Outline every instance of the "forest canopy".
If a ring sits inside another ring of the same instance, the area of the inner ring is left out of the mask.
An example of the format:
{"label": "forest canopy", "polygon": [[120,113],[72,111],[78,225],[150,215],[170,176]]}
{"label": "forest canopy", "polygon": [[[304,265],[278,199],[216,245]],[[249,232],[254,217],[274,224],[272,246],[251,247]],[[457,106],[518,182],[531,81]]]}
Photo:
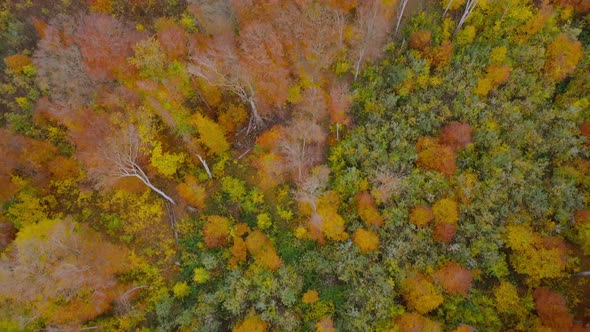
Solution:
{"label": "forest canopy", "polygon": [[83,0],[37,1],[14,0],[0,4],[0,243],[0,330],[5,331],[415,331],[590,331],[590,2],[585,0]]}

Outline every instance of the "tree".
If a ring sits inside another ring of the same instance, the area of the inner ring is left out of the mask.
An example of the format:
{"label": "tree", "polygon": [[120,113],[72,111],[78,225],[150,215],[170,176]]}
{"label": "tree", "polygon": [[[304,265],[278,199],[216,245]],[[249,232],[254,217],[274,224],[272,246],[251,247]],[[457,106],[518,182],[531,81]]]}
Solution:
{"label": "tree", "polygon": [[431,320],[419,314],[412,312],[405,312],[396,318],[395,321],[401,332],[416,332],[420,331],[437,332],[443,331],[442,330],[439,323]]}
{"label": "tree", "polygon": [[52,100],[73,106],[82,105],[88,101],[92,93],[92,82],[84,69],[80,49],[72,43],[68,43],[63,37],[64,33],[52,25],[48,25],[42,31],[42,37],[33,56],[33,63],[37,70],[36,80],[40,88],[48,91]]}
{"label": "tree", "polygon": [[219,156],[228,150],[230,146],[225,137],[222,128],[215,122],[207,117],[202,115],[199,113],[195,113],[192,118],[192,122],[197,129],[197,131],[199,134],[199,141],[212,153]]}
{"label": "tree", "polygon": [[425,314],[435,309],[443,302],[443,298],[439,291],[432,282],[428,280],[423,274],[418,274],[415,276],[411,277],[406,280],[403,286],[403,295],[409,309],[414,310],[421,314]]}
{"label": "tree", "polygon": [[472,273],[467,269],[460,266],[455,262],[451,261],[443,266],[433,274],[434,279],[448,294],[459,294],[464,297],[466,297],[471,285],[473,278]]}
{"label": "tree", "polygon": [[219,87],[232,93],[239,97],[241,101],[249,105],[251,113],[251,120],[248,128],[262,124],[263,120],[259,112],[257,95],[253,78],[248,75],[240,65],[240,60],[236,49],[234,37],[228,33],[223,35],[218,35],[211,38],[202,38],[198,44],[206,45],[200,48],[194,45],[192,52],[191,63],[187,68],[188,72],[204,80],[210,85]]}
{"label": "tree", "polygon": [[359,229],[353,234],[353,241],[359,248],[363,253],[368,253],[378,249],[379,245],[379,239],[378,235],[374,232],[369,230]]}
{"label": "tree", "polygon": [[301,212],[309,218],[307,226],[312,239],[316,240],[321,243],[324,243],[326,237],[332,240],[342,241],[349,237],[345,230],[345,220],[338,214],[339,202],[338,196],[333,191],[326,191],[328,183],[329,172],[329,168],[325,166],[318,166],[312,170],[311,175],[303,181],[298,183],[298,189],[294,196],[299,203]]}
{"label": "tree", "polygon": [[415,225],[419,227],[424,227],[431,222],[434,218],[434,216],[431,208],[427,206],[417,206],[411,210],[410,217],[410,222]]}
{"label": "tree", "polygon": [[265,268],[272,270],[277,270],[283,263],[282,261],[276,252],[274,245],[263,232],[257,230],[250,233],[247,237],[245,242],[249,253],[254,257],[256,263]]}
{"label": "tree", "polygon": [[453,122],[448,124],[441,130],[440,137],[440,142],[445,145],[451,148],[456,152],[463,150],[468,144],[472,142],[472,134],[473,130],[471,126],[464,122]]}
{"label": "tree", "polygon": [[547,47],[547,59],[545,64],[544,71],[548,78],[558,82],[562,81],[574,71],[578,63],[582,57],[582,46],[580,42],[576,40],[573,40],[564,34],[558,34]]}
{"label": "tree", "polygon": [[452,224],[456,225],[459,219],[458,207],[457,203],[453,200],[445,198],[438,201],[434,204],[432,209],[435,223],[440,224]]}
{"label": "tree", "polygon": [[377,59],[382,53],[382,49],[391,30],[394,11],[393,6],[380,0],[368,0],[362,1],[356,9],[357,13],[354,24],[354,28],[356,33],[356,38],[352,45],[350,52],[351,59],[354,64],[354,78],[357,79],[360,69],[364,63]]}
{"label": "tree", "polygon": [[539,287],[534,290],[533,295],[537,312],[542,321],[543,325],[559,330],[570,330],[573,326],[573,317],[569,312],[565,300],[563,296],[544,287]]}
{"label": "tree", "polygon": [[176,187],[177,192],[182,198],[186,200],[188,204],[202,211],[205,207],[206,194],[206,189],[199,182],[195,177],[189,175],[185,177],[185,181],[183,183],[179,183]]}
{"label": "tree", "polygon": [[416,144],[416,148],[418,153],[416,163],[419,167],[440,172],[448,177],[452,176],[456,171],[456,156],[451,147],[440,144],[436,138],[428,137],[421,137]]}
{"label": "tree", "polygon": [[219,216],[208,216],[205,224],[203,228],[203,233],[205,245],[208,248],[213,248],[222,247],[226,245],[228,241],[230,230],[230,224],[229,220],[225,217]]}
{"label": "tree", "polygon": [[268,324],[264,321],[258,316],[250,316],[235,326],[232,331],[235,332],[266,332],[268,329]]}
{"label": "tree", "polygon": [[355,205],[358,213],[362,221],[368,226],[373,226],[378,229],[383,223],[383,218],[378,211],[375,199],[372,197],[368,191],[363,191],[358,193],[355,197]]}
{"label": "tree", "polygon": [[413,49],[415,49],[422,52],[426,51],[429,46],[430,46],[432,33],[428,30],[422,29],[412,33],[410,36],[408,46]]}
{"label": "tree", "polygon": [[134,177],[138,179],[155,192],[173,205],[177,204],[173,199],[153,184],[143,170],[139,162],[141,155],[141,150],[143,143],[135,126],[130,124],[125,128],[121,128],[122,130],[114,135],[106,138],[102,145],[97,147],[107,164],[94,169],[90,172],[96,176],[113,176],[117,178]]}
{"label": "tree", "polygon": [[117,281],[116,276],[128,270],[127,253],[125,249],[114,245],[102,239],[100,235],[86,226],[77,224],[69,219],[64,220],[46,220],[21,229],[9,252],[3,255],[0,261],[0,299],[24,308],[22,314],[31,319],[44,319],[50,325],[78,325],[101,314],[109,309],[112,302],[122,293],[122,285]]}
{"label": "tree", "polygon": [[73,36],[73,39],[80,49],[83,64],[87,74],[95,82],[99,82],[113,79],[118,72],[128,70],[127,58],[131,56],[133,52],[133,46],[143,38],[145,34],[139,32],[130,25],[119,20],[109,15],[95,13],[91,13],[86,15],[81,15],[76,19],[77,23],[77,27]]}

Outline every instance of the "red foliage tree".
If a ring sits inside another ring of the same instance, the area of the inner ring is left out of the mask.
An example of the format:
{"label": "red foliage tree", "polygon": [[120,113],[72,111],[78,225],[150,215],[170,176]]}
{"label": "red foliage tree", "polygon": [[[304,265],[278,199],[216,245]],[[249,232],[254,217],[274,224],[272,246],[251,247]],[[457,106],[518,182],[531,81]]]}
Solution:
{"label": "red foliage tree", "polygon": [[452,261],[442,266],[438,271],[435,272],[433,276],[436,282],[449,294],[459,294],[465,297],[471,285],[473,278],[472,273],[467,269],[459,266],[456,262]]}
{"label": "red foliage tree", "polygon": [[472,142],[472,133],[473,129],[470,125],[464,122],[452,122],[445,126],[442,130],[440,134],[440,143],[450,147],[455,151],[459,151],[465,148],[468,144]]}
{"label": "red foliage tree", "polygon": [[157,33],[157,37],[158,41],[170,59],[174,59],[176,60],[184,58],[187,54],[188,50],[188,36],[183,27],[177,24],[173,23],[172,24],[168,24],[160,29]]}
{"label": "red foliage tree", "polygon": [[458,227],[454,224],[444,223],[440,224],[436,224],[434,227],[433,239],[439,242],[450,243],[454,237],[456,233],[456,228]]}
{"label": "red foliage tree", "polygon": [[11,247],[10,254],[4,255],[0,261],[0,296],[16,306],[24,305],[26,314],[36,318],[41,317],[50,325],[76,325],[93,318],[108,310],[112,301],[123,291],[115,276],[128,270],[126,250],[103,240],[99,234],[84,225],[79,225],[69,220],[46,220],[21,229]]}
{"label": "red foliage tree", "polygon": [[12,223],[4,221],[0,221],[0,252],[1,252],[15,239],[16,235],[16,229],[12,224]]}
{"label": "red foliage tree", "polygon": [[543,287],[538,287],[533,293],[533,299],[534,297],[537,312],[542,321],[543,325],[553,328],[560,331],[566,331],[573,327],[573,317],[569,312],[564,297],[560,294]]}
{"label": "red foliage tree", "polygon": [[146,36],[140,33],[129,24],[123,22],[109,15],[94,13],[90,14],[80,16],[78,20],[78,26],[73,37],[74,41],[79,45],[82,56],[84,66],[88,75],[93,81],[98,82],[113,79],[118,71],[126,70],[128,66],[126,59],[132,55],[134,44]]}

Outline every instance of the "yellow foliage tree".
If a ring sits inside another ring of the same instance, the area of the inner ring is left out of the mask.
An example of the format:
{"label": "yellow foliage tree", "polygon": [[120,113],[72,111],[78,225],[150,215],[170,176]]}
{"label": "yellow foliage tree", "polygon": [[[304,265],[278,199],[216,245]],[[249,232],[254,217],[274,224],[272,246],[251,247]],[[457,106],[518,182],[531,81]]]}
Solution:
{"label": "yellow foliage tree", "polygon": [[235,332],[266,332],[268,329],[268,324],[264,321],[258,316],[250,316],[235,326],[232,331]]}
{"label": "yellow foliage tree", "polygon": [[434,204],[432,209],[435,223],[440,224],[451,224],[456,225],[459,219],[458,207],[457,203],[453,200],[444,198],[438,201]]}
{"label": "yellow foliage tree", "polygon": [[416,311],[421,314],[425,314],[435,309],[443,302],[443,298],[440,292],[431,281],[427,280],[425,276],[419,274],[414,277],[407,279],[403,287],[403,294],[407,304],[408,308]]}
{"label": "yellow foliage tree", "polygon": [[369,230],[359,229],[353,234],[353,241],[360,249],[363,253],[367,253],[376,250],[379,246],[379,239],[378,235],[374,232]]}
{"label": "yellow foliage tree", "polygon": [[225,137],[222,127],[220,126],[214,121],[205,116],[204,116],[199,113],[195,113],[192,118],[192,124],[196,127],[199,134],[199,140],[202,144],[208,148],[211,153],[218,155],[222,154],[228,150],[230,146]]}
{"label": "yellow foliage tree", "polygon": [[415,225],[419,227],[424,227],[434,219],[434,216],[431,208],[427,206],[417,206],[411,210],[410,217],[410,222]]}
{"label": "yellow foliage tree", "polygon": [[530,277],[525,281],[532,286],[536,286],[540,283],[542,279],[551,278],[557,278],[565,276],[565,271],[567,267],[567,249],[565,243],[562,238],[556,237],[543,237],[533,231],[530,227],[522,225],[511,225],[506,228],[504,237],[507,246],[514,251],[510,255],[510,262],[516,272],[526,275]]}
{"label": "yellow foliage tree", "polygon": [[309,290],[304,294],[302,299],[303,303],[310,304],[312,304],[318,301],[319,299],[319,295],[317,291],[313,290]]}

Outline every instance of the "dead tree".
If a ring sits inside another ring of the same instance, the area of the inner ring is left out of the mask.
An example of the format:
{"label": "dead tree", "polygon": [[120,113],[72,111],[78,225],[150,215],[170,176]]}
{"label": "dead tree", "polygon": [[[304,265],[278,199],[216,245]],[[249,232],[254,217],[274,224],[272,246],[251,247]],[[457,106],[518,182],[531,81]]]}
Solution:
{"label": "dead tree", "polygon": [[151,189],[173,205],[177,203],[168,195],[151,183],[151,181],[141,167],[138,161],[140,156],[142,143],[141,139],[134,125],[129,125],[121,134],[108,139],[106,144],[103,148],[103,154],[106,160],[110,162],[112,168],[110,173],[117,178],[134,177],[138,179]]}

